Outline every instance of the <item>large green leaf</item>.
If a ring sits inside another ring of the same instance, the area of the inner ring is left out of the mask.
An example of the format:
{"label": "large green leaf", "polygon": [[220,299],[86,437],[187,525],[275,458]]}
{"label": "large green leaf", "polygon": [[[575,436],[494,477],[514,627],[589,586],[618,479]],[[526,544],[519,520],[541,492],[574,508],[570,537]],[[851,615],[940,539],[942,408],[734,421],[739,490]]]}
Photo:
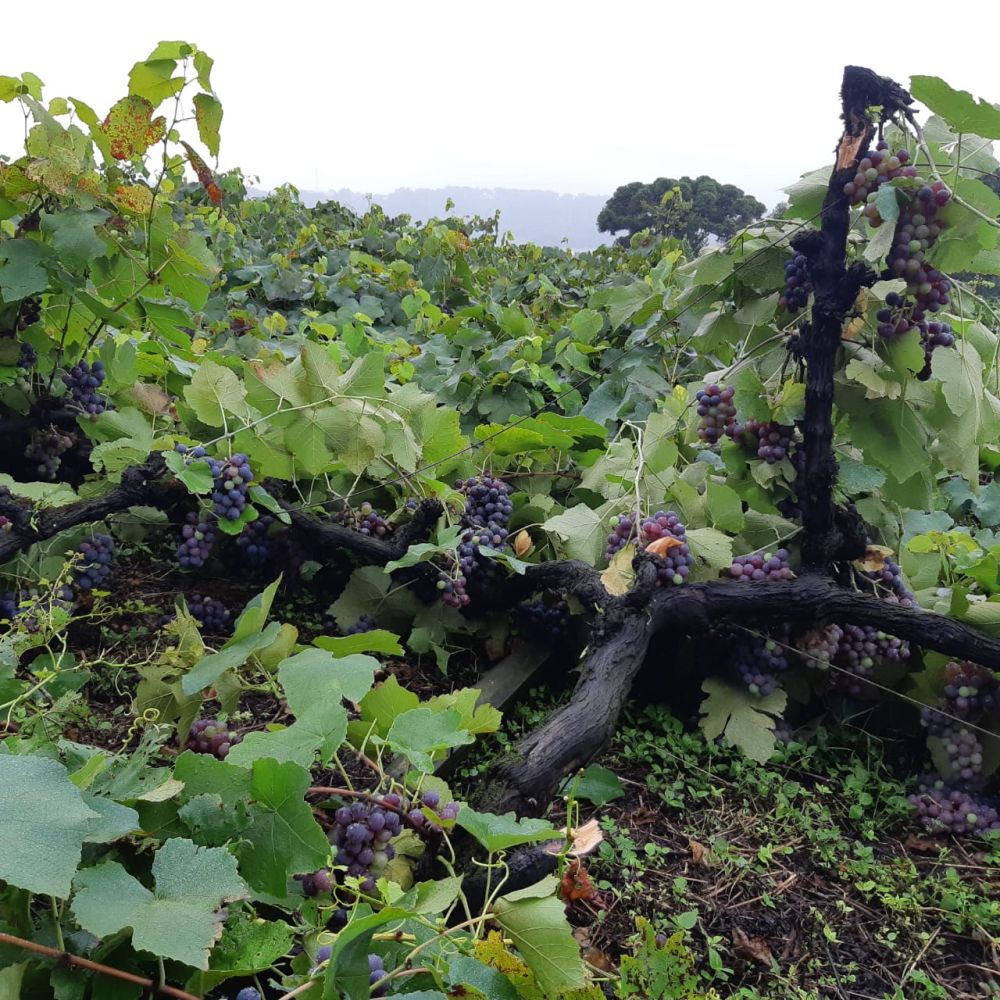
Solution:
{"label": "large green leaf", "polygon": [[253,762],[250,792],[250,825],[244,832],[237,852],[243,873],[252,887],[278,898],[286,897],[288,877],[293,873],[314,871],[329,860],[330,844],[304,799],[305,793],[310,784],[310,775],[307,769],[293,762],[280,762],[270,759],[261,759]]}
{"label": "large green leaf", "polygon": [[478,812],[467,805],[463,805],[459,813],[457,824],[468,832],[480,842],[486,850],[492,853],[519,845],[559,839],[561,834],[547,820],[530,818],[517,818],[514,813],[499,815]]}
{"label": "large green leaf", "polygon": [[65,898],[69,896],[72,878],[81,860],[82,846],[103,824],[102,815],[87,805],[62,763],[47,758],[0,754],[0,879],[34,893]]}
{"label": "large green leaf", "polygon": [[967,92],[954,89],[937,76],[911,76],[910,93],[947,122],[956,132],[963,133],[971,132],[988,139],[1000,139],[1000,107],[975,98]]}
{"label": "large green leaf", "polygon": [[546,996],[555,996],[572,989],[581,988],[585,982],[585,972],[579,949],[565,914],[565,905],[557,897],[519,899],[513,902],[505,898],[498,899],[494,906],[494,917],[512,941]]}
{"label": "large green leaf", "polygon": [[749,758],[765,764],[773,754],[775,718],[784,711],[787,700],[786,692],[779,689],[764,697],[754,696],[748,691],[716,678],[707,678],[701,688],[708,696],[702,704],[700,725],[708,740],[714,740],[723,734],[728,744],[740,748]]}
{"label": "large green leaf", "polygon": [[175,838],[167,841],[157,852],[151,867],[156,890],[151,892],[118,863],[113,861],[82,871],[75,880],[76,893],[72,905],[74,916],[82,928],[102,938],[131,927],[133,947],[201,969],[208,968],[209,952],[222,933],[222,905],[248,896],[247,887],[238,874],[236,859],[226,849],[198,847],[189,840]]}

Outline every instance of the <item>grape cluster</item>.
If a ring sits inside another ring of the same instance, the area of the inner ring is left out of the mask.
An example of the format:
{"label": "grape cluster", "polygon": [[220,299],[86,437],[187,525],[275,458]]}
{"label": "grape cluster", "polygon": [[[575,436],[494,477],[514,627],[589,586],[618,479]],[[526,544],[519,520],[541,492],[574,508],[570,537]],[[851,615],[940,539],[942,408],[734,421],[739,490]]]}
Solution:
{"label": "grape cluster", "polygon": [[789,561],[789,553],[787,549],[782,548],[773,553],[756,553],[735,557],[729,571],[730,577],[741,581],[788,580],[794,577]]}
{"label": "grape cluster", "polygon": [[80,361],[61,376],[63,383],[67,387],[74,402],[86,413],[95,416],[104,412],[107,408],[107,400],[97,391],[104,382],[106,375],[103,362],[96,359],[91,367],[86,361]]}
{"label": "grape cluster", "polygon": [[261,995],[257,989],[253,987],[245,987],[237,993],[235,1000],[262,1000]]}
{"label": "grape cluster", "polygon": [[223,635],[231,632],[232,620],[232,614],[225,604],[217,599],[193,593],[187,600],[188,611],[194,619],[198,621],[206,633],[212,635]]}
{"label": "grape cluster", "polygon": [[837,624],[829,624],[824,626],[808,630],[796,640],[796,647],[802,653],[805,664],[818,669],[826,670],[836,657],[845,631]]}
{"label": "grape cluster", "polygon": [[401,801],[396,795],[386,795],[384,799],[385,805],[358,801],[336,810],[332,841],[337,850],[334,863],[346,867],[349,876],[361,879],[361,891],[368,894],[375,889],[375,876],[395,855],[395,848],[388,842],[402,830],[402,822],[400,812]]}
{"label": "grape cluster", "polygon": [[432,790],[428,790],[423,793],[419,802],[411,803],[408,815],[409,825],[418,831],[423,830],[434,833],[441,833],[442,827],[433,819],[427,817],[422,808],[429,810],[442,820],[453,821],[457,819],[460,809],[460,805],[453,801],[442,805],[440,794]]}
{"label": "grape cluster", "polygon": [[18,359],[16,363],[17,367],[25,371],[29,370],[34,367],[38,360],[38,354],[32,345],[22,341]]}
{"label": "grape cluster", "polygon": [[497,478],[485,475],[456,482],[455,488],[465,494],[465,508],[463,516],[463,524],[469,527],[485,529],[485,534],[490,537],[501,536],[499,542],[493,541],[493,547],[498,547],[506,537],[506,528],[513,510],[513,504],[510,498],[511,489],[509,485]]}
{"label": "grape cluster", "polygon": [[364,502],[359,509],[359,517],[357,529],[361,534],[372,537],[383,538],[392,531],[383,517],[377,513],[369,502]]}
{"label": "grape cluster", "polygon": [[344,635],[347,636],[366,633],[376,628],[375,620],[367,614],[363,614],[356,622],[344,630]]}
{"label": "grape cluster", "polygon": [[276,519],[267,513],[245,524],[241,532],[236,539],[237,548],[244,562],[252,566],[260,566],[270,561],[272,553],[272,547],[270,537],[270,530]]}
{"label": "grape cluster", "polygon": [[94,535],[92,539],[81,542],[76,551],[83,557],[74,567],[75,582],[80,589],[86,591],[101,587],[111,575],[111,565],[115,556],[115,547],[113,539],[107,534],[100,533]]}
{"label": "grape cluster", "polygon": [[784,266],[785,277],[783,293],[779,300],[779,305],[793,315],[798,312],[806,306],[812,287],[808,276],[807,259],[803,253],[796,253]]}
{"label": "grape cluster", "polygon": [[794,427],[781,424],[775,421],[761,422],[751,418],[744,424],[734,423],[726,427],[726,434],[738,443],[755,451],[758,457],[770,464],[775,464],[790,455],[794,433]]}
{"label": "grape cluster", "polygon": [[19,305],[17,321],[17,330],[22,331],[38,322],[41,316],[41,299],[36,296],[32,296],[21,301]]}
{"label": "grape cluster", "polygon": [[479,552],[480,546],[497,549],[507,544],[508,536],[507,524],[514,507],[510,498],[511,488],[500,479],[485,475],[457,481],[454,487],[465,495],[465,506],[461,521],[464,531],[458,542],[455,562],[440,571],[436,585],[439,596],[446,605],[458,608],[466,606],[471,600],[466,590],[468,579],[480,570]]}
{"label": "grape cluster", "polygon": [[898,603],[906,607],[917,607],[918,603],[914,595],[908,588],[902,576],[901,566],[893,561],[886,558],[881,569],[873,571],[862,571],[859,575],[859,582],[870,581],[870,589],[885,599]]}
{"label": "grape cluster", "polygon": [[854,696],[860,695],[863,686],[863,682],[872,678],[879,650],[879,633],[874,627],[849,624],[844,626],[835,663],[841,670],[834,679],[834,684],[845,689]]}
{"label": "grape cluster", "polygon": [[182,530],[182,541],[177,551],[177,560],[182,568],[200,568],[208,559],[215,540],[215,518],[200,511],[187,513]]}
{"label": "grape cluster", "polygon": [[651,553],[657,568],[659,583],[664,586],[683,584],[687,578],[694,560],[686,540],[686,528],[673,511],[658,511],[654,515],[643,520],[641,526],[641,536],[645,547],[662,539],[669,538],[678,543],[669,547],[662,553]]}
{"label": "grape cluster", "polygon": [[558,599],[550,603],[540,600],[522,603],[516,608],[520,629],[527,634],[538,637],[543,637],[557,641],[566,636],[570,622],[570,609],[564,600]]}
{"label": "grape cluster", "polygon": [[764,697],[772,693],[777,687],[778,675],[787,670],[790,665],[781,645],[772,638],[757,636],[740,636],[732,646],[733,663],[740,680],[752,694]]}
{"label": "grape cluster", "polygon": [[932,832],[948,832],[956,834],[976,834],[991,830],[1000,830],[1000,815],[995,805],[986,799],[946,781],[932,777],[926,777],[919,784],[918,791],[907,798],[915,808],[925,827]]}
{"label": "grape cluster", "polygon": [[622,514],[611,519],[610,523],[612,530],[607,536],[607,542],[605,554],[607,561],[610,563],[614,557],[635,535],[635,523],[639,516],[638,514]]}
{"label": "grape cluster", "polygon": [[940,734],[953,779],[967,784],[977,782],[982,772],[983,758],[983,747],[976,734],[965,726],[949,726]]}
{"label": "grape cluster", "polygon": [[76,441],[72,434],[61,432],[54,424],[48,427],[37,429],[32,433],[31,439],[25,451],[25,457],[37,463],[37,471],[40,478],[51,481],[55,479],[61,464],[61,456],[73,447]]}
{"label": "grape cluster", "polygon": [[242,741],[242,736],[237,732],[230,730],[226,723],[217,719],[198,719],[192,725],[185,746],[186,748],[198,753],[211,754],[220,760],[224,760],[233,746]]}
{"label": "grape cluster", "polygon": [[241,453],[236,453],[224,461],[208,459],[214,480],[212,497],[215,515],[221,519],[233,521],[238,520],[246,507],[249,485],[253,480],[254,476],[249,464],[247,456]]}
{"label": "grape cluster", "polygon": [[[368,954],[369,980],[370,987],[374,987],[378,983],[386,977],[386,971],[381,957],[375,954]],[[387,995],[388,991],[388,983],[379,987],[371,989],[371,997],[383,997]]]}
{"label": "grape cluster", "polygon": [[728,427],[735,423],[737,410],[733,402],[735,391],[731,386],[723,389],[714,382],[696,393],[697,409],[700,420],[697,433],[699,438],[711,447],[719,441]]}
{"label": "grape cluster", "polygon": [[943,691],[949,712],[962,720],[977,717],[1000,708],[1000,685],[995,674],[986,667],[966,661],[957,662],[951,661],[944,667],[944,687]]}
{"label": "grape cluster", "polygon": [[946,226],[939,213],[951,202],[951,192],[943,182],[938,180],[927,183],[908,162],[909,156],[905,149],[890,155],[886,142],[880,142],[877,149],[860,162],[858,176],[844,188],[854,204],[866,202],[863,213],[872,227],[882,226],[883,222],[876,204],[876,189],[886,181],[897,177],[906,178],[913,196],[901,207],[895,227],[892,246],[887,257],[888,276],[902,278],[907,284],[904,294],[890,293],[887,297],[885,307],[877,312],[877,333],[888,341],[896,340],[912,330],[918,331],[925,355],[925,367],[918,377],[926,379],[930,373],[930,356],[935,348],[953,346],[956,337],[948,324],[929,317],[949,304],[951,284],[945,275],[928,264],[926,256]]}

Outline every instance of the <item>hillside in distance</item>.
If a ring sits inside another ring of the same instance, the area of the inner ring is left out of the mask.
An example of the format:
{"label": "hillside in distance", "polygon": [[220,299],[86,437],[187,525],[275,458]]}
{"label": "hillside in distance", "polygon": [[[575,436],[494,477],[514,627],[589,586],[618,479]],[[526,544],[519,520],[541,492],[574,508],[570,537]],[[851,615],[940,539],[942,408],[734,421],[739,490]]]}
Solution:
{"label": "hillside in distance", "polygon": [[[336,200],[357,211],[364,212],[370,202],[378,204],[391,216],[407,213],[416,221],[448,215],[477,215],[488,217],[500,209],[500,234],[510,231],[518,242],[529,242],[544,246],[566,245],[575,250],[590,250],[603,243],[611,242],[610,235],[598,233],[596,219],[608,195],[568,194],[537,190],[448,186],[439,188],[401,188],[386,194],[368,195],[347,189],[322,191],[300,190],[300,196],[304,204],[311,207],[319,201]],[[455,207],[446,211],[446,203],[450,199]]]}

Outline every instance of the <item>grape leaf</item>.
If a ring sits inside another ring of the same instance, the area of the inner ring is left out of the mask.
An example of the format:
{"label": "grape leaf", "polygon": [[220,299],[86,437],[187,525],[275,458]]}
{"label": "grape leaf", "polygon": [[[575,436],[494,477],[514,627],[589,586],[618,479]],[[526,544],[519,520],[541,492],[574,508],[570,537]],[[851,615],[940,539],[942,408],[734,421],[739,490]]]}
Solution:
{"label": "grape leaf", "polygon": [[957,132],[971,132],[987,139],[1000,139],[1000,107],[982,100],[976,100],[969,92],[956,90],[938,77],[918,75],[911,77],[910,93],[947,122]]}
{"label": "grape leaf", "polygon": [[518,819],[513,812],[502,815],[478,812],[471,807],[463,804],[456,823],[471,834],[491,853],[519,845],[559,839],[561,834],[547,820],[528,818]]}
{"label": "grape leaf", "polygon": [[786,692],[779,689],[765,697],[759,697],[717,678],[707,678],[702,685],[702,690],[709,696],[702,702],[700,726],[710,742],[723,734],[728,745],[739,747],[749,758],[761,763],[767,762],[773,752],[775,719],[784,711],[787,700]]}
{"label": "grape leaf", "polygon": [[613,771],[598,765],[590,765],[579,775],[572,776],[565,781],[561,790],[560,795],[571,795],[590,802],[599,807],[625,795],[619,778]]}
{"label": "grape leaf", "polygon": [[564,903],[557,897],[511,900],[501,897],[495,901],[494,914],[497,921],[512,940],[546,996],[556,996],[568,990],[581,988],[585,983],[584,969],[579,950],[566,917]]}
{"label": "grape leaf", "polygon": [[81,860],[82,844],[105,825],[105,819],[85,802],[79,790],[70,779],[66,768],[59,762],[42,757],[3,755],[0,759],[0,879],[29,892],[65,898],[69,897],[72,878]]}
{"label": "grape leaf", "polygon": [[224,848],[200,848],[188,839],[172,838],[157,851],[152,864],[155,891],[151,892],[118,863],[113,861],[81,871],[76,878],[72,910],[81,927],[102,938],[131,927],[133,947],[201,969],[208,968],[209,952],[222,933],[222,905],[248,896],[247,886],[238,874],[236,859]]}
{"label": "grape leaf", "polygon": [[331,846],[303,797],[311,782],[308,770],[293,762],[279,762],[268,758],[253,762],[250,792],[250,825],[242,834],[243,839],[237,850],[242,869],[253,888],[279,898],[286,897],[288,877],[291,873],[313,871],[328,862]]}
{"label": "grape leaf", "polygon": [[433,756],[447,749],[474,742],[474,736],[462,726],[460,713],[452,709],[439,710],[424,706],[407,711],[395,718],[384,740],[392,749],[404,755],[419,771],[430,772],[434,767]]}

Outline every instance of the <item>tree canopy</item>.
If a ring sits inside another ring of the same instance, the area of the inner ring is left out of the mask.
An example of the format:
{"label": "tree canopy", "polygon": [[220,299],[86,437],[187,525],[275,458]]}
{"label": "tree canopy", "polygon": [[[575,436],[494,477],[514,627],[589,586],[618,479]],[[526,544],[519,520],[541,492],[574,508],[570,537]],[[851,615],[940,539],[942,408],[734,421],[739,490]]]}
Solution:
{"label": "tree canopy", "polygon": [[599,231],[613,233],[626,231],[629,237],[643,230],[684,240],[693,252],[698,252],[711,236],[721,240],[727,239],[761,217],[767,211],[764,204],[735,185],[721,184],[711,176],[703,175],[695,179],[686,176],[678,179],[660,177],[651,183],[634,182],[618,187],[600,213],[597,222]]}

